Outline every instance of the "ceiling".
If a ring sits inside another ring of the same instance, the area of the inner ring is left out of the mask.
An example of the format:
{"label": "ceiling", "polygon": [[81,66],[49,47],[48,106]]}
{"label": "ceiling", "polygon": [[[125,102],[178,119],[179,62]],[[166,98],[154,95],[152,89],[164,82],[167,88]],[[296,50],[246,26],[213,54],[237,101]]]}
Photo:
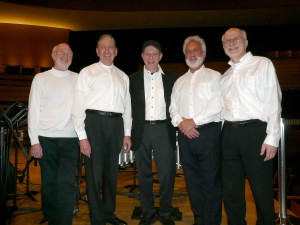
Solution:
{"label": "ceiling", "polygon": [[236,26],[277,25],[287,25],[300,24],[300,0],[237,0],[213,0],[209,1],[197,0],[109,0],[102,2],[98,0],[25,0],[12,0],[8,1],[0,1],[0,23],[26,24],[67,29],[75,31],[127,29],[163,28],[194,27]]}

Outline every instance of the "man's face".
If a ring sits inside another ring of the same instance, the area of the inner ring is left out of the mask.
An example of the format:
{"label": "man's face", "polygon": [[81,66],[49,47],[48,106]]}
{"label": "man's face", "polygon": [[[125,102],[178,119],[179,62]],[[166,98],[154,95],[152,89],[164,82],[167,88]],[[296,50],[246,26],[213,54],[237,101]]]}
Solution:
{"label": "man's face", "polygon": [[64,71],[68,70],[68,69],[72,62],[73,57],[73,53],[69,45],[65,44],[61,44],[57,46],[57,48],[52,53],[52,58],[54,62],[54,68],[58,70]]}
{"label": "man's face", "polygon": [[196,41],[192,41],[188,43],[185,50],[185,59],[186,63],[189,67],[193,69],[197,69],[200,68],[205,58],[205,53],[203,53],[200,43]]}
{"label": "man's face", "polygon": [[243,36],[242,38],[242,34],[240,30],[236,28],[231,28],[225,32],[223,39],[223,48],[227,56],[228,55],[230,57],[233,62],[239,62],[240,58],[244,56],[246,54],[246,50],[248,43],[248,42]]}
{"label": "man's face", "polygon": [[144,62],[146,69],[150,71],[156,70],[159,63],[162,57],[162,53],[156,48],[153,46],[147,46],[142,53],[142,58]]}
{"label": "man's face", "polygon": [[98,45],[96,49],[97,56],[99,57],[101,62],[105,65],[109,66],[113,64],[114,59],[117,55],[117,49],[114,42],[111,38],[107,37],[98,42]]}

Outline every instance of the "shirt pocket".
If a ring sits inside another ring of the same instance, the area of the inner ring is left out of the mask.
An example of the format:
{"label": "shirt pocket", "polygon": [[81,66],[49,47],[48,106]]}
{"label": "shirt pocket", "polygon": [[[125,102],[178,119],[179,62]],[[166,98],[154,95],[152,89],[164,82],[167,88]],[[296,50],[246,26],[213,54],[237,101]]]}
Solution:
{"label": "shirt pocket", "polygon": [[212,93],[210,84],[208,83],[199,83],[196,88],[196,92],[198,97],[202,99],[208,99],[210,98]]}

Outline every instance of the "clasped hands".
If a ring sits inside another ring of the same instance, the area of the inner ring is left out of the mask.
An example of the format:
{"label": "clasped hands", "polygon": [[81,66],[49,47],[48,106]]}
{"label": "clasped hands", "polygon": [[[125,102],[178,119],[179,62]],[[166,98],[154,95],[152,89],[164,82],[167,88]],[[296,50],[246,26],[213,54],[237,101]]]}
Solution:
{"label": "clasped hands", "polygon": [[193,119],[182,118],[183,120],[179,125],[178,127],[180,131],[190,139],[198,137],[200,135],[199,131],[196,130],[197,126],[194,121]]}

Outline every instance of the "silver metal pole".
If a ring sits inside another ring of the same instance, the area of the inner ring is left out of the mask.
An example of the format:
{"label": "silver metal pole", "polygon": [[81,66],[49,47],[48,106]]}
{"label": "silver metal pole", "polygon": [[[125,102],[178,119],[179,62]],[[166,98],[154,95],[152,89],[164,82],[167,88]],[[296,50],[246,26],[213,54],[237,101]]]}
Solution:
{"label": "silver metal pole", "polygon": [[178,131],[176,131],[176,168],[179,169],[180,169],[181,166],[180,161],[179,145],[178,142]]}
{"label": "silver metal pole", "polygon": [[280,225],[284,225],[288,224],[287,221],[287,216],[286,197],[286,172],[285,167],[286,169],[285,162],[285,132],[284,119],[281,118],[280,126],[281,130],[281,140],[280,147],[278,153],[278,180],[279,188],[278,186],[279,194],[279,223]]}
{"label": "silver metal pole", "polygon": [[277,221],[276,219],[276,224],[285,225],[287,225],[300,224],[300,219],[296,217],[291,215],[287,215],[287,207],[286,202],[287,204],[286,185],[286,152],[285,145],[286,147],[285,135],[285,126],[290,125],[294,126],[295,125],[300,125],[299,121],[300,121],[299,119],[283,119],[281,118],[280,126],[281,130],[281,141],[278,153],[278,179],[279,201],[279,211]]}

